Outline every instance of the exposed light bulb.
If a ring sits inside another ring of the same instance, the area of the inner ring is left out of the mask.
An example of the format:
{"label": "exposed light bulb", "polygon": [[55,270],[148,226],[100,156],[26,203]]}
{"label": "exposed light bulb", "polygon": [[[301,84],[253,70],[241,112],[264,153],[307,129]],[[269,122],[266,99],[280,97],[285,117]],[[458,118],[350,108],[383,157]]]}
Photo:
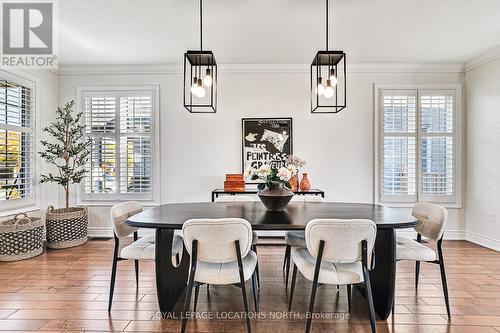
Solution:
{"label": "exposed light bulb", "polygon": [[213,84],[213,78],[212,78],[210,69],[207,68],[206,72],[206,76],[204,77],[203,82],[206,87],[211,87]]}
{"label": "exposed light bulb", "polygon": [[335,72],[333,68],[330,71],[330,76],[329,78],[332,84],[332,86],[336,86],[338,82],[338,80],[335,74]]}
{"label": "exposed light bulb", "polygon": [[192,85],[190,90],[192,94],[197,95],[198,84],[198,80],[197,77],[194,77],[194,83]]}
{"label": "exposed light bulb", "polygon": [[338,80],[335,75],[334,75],[330,77],[331,83],[332,81],[332,86],[336,86],[338,82]]}
{"label": "exposed light bulb", "polygon": [[197,92],[196,95],[197,97],[201,98],[205,97],[206,93],[205,89],[201,86],[198,86]]}
{"label": "exposed light bulb", "polygon": [[285,129],[282,133],[283,135],[287,135],[287,133]]}
{"label": "exposed light bulb", "polygon": [[334,94],[334,91],[332,87],[332,82],[329,78],[327,81],[327,86],[324,92],[324,97],[328,98],[332,98]]}
{"label": "exposed light bulb", "polygon": [[321,77],[318,78],[318,83],[315,90],[316,90],[316,94],[321,96],[322,95],[324,94],[325,88],[323,85],[323,78]]}
{"label": "exposed light bulb", "polygon": [[206,93],[204,88],[202,86],[202,81],[203,80],[199,79],[197,81],[197,86],[195,95],[200,98],[202,98],[204,97]]}

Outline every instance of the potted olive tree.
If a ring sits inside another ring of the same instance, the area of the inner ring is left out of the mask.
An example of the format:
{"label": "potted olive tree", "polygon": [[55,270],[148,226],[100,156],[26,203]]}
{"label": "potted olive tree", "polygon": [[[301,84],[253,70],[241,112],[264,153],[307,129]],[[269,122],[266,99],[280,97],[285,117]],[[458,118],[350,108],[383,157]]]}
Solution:
{"label": "potted olive tree", "polygon": [[75,101],[70,101],[62,107],[58,107],[56,113],[56,119],[47,127],[42,130],[51,136],[51,141],[42,140],[41,143],[44,149],[39,153],[42,158],[58,172],[49,172],[41,176],[41,183],[56,183],[63,187],[65,194],[65,207],[59,209],[49,206],[46,213],[47,247],[55,249],[69,248],[86,243],[87,239],[88,215],[86,207],[69,207],[70,185],[81,183],[86,171],[84,167],[87,162],[90,151],[90,141],[84,137],[85,125],[80,124],[82,113],[74,114]]}

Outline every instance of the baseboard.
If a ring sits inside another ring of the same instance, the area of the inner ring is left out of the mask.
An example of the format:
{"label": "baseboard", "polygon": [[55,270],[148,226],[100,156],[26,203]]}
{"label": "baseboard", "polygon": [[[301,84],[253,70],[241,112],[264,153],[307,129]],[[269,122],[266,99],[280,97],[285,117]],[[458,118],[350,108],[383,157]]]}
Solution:
{"label": "baseboard", "polygon": [[478,234],[473,232],[467,231],[466,234],[466,238],[464,238],[468,241],[487,248],[500,252],[500,241],[489,237]]}
{"label": "baseboard", "polygon": [[113,233],[111,229],[105,228],[88,228],[88,237],[95,238],[111,238],[113,237]]}

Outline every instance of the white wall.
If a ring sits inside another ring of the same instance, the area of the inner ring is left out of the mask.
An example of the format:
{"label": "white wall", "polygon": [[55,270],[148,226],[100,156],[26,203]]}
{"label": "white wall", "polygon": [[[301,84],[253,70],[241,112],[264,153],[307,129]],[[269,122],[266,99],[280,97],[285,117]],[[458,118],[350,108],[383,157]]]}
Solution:
{"label": "white wall", "polygon": [[[500,251],[500,157],[500,57],[493,61],[484,64],[471,70],[466,73],[467,91],[467,189],[466,195],[467,209],[467,239],[483,245]],[[492,215],[496,215],[496,223],[491,222]]]}
{"label": "white wall", "polygon": [[[31,70],[27,71],[11,70],[0,70],[0,78],[2,77],[2,73],[5,72],[12,75],[16,75],[23,79],[35,82],[35,92],[36,96],[35,113],[35,132],[38,137],[35,141],[36,143],[36,152],[40,151],[41,147],[39,137],[43,127],[47,126],[55,118],[55,111],[59,102],[59,76],[47,70]],[[33,214],[41,216],[48,205],[53,205],[59,201],[57,186],[49,184],[42,184],[36,183],[36,191],[37,201],[35,207],[28,208]],[[37,154],[35,158],[35,171],[38,176],[41,170],[48,170]],[[0,212],[0,216],[5,215],[4,212]],[[27,211],[24,208],[19,211]]]}
{"label": "white wall", "polygon": [[[373,202],[374,192],[373,156],[374,116],[374,84],[450,84],[463,83],[463,74],[458,71],[445,70],[393,69],[378,69],[367,66],[350,66],[354,69],[348,76],[348,108],[337,115],[311,115],[309,103],[309,73],[307,67],[228,66],[220,71],[219,108],[216,114],[191,114],[182,107],[182,76],[178,70],[161,70],[159,74],[125,74],[128,70],[110,72],[83,68],[63,68],[60,77],[60,104],[76,97],[77,86],[114,85],[160,85],[161,149],[161,203],[196,201],[209,201],[212,189],[222,186],[225,173],[241,171],[241,117],[272,117],[293,116],[294,136],[294,154],[308,161],[305,169],[309,174],[312,185],[325,190],[328,201]],[[460,209],[450,210],[449,235],[456,237],[464,230],[464,212]],[[98,228],[108,229],[107,208],[93,208],[90,227],[98,234]]]}

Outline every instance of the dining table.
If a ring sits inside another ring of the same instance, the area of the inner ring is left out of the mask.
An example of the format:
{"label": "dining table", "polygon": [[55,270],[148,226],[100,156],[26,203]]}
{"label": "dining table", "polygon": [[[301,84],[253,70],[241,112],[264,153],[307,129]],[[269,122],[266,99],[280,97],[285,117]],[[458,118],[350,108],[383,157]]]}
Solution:
{"label": "dining table", "polygon": [[150,208],[128,218],[125,224],[139,228],[151,228],[156,230],[155,253],[155,264],[156,286],[158,303],[161,314],[167,318],[186,287],[189,273],[190,257],[184,246],[180,261],[176,264],[172,259],[172,244],[175,231],[182,229],[183,223],[189,219],[204,218],[212,219],[223,218],[241,218],[250,222],[254,230],[274,230],[278,231],[305,230],[306,225],[310,220],[326,218],[333,219],[368,219],[376,222],[377,228],[372,269],[370,273],[373,297],[375,310],[380,319],[386,320],[391,313],[395,291],[396,263],[396,229],[416,227],[420,222],[408,211],[370,203],[296,202],[290,203],[285,211],[276,212],[267,210],[260,201],[248,202],[214,203],[210,202],[164,204]]}

